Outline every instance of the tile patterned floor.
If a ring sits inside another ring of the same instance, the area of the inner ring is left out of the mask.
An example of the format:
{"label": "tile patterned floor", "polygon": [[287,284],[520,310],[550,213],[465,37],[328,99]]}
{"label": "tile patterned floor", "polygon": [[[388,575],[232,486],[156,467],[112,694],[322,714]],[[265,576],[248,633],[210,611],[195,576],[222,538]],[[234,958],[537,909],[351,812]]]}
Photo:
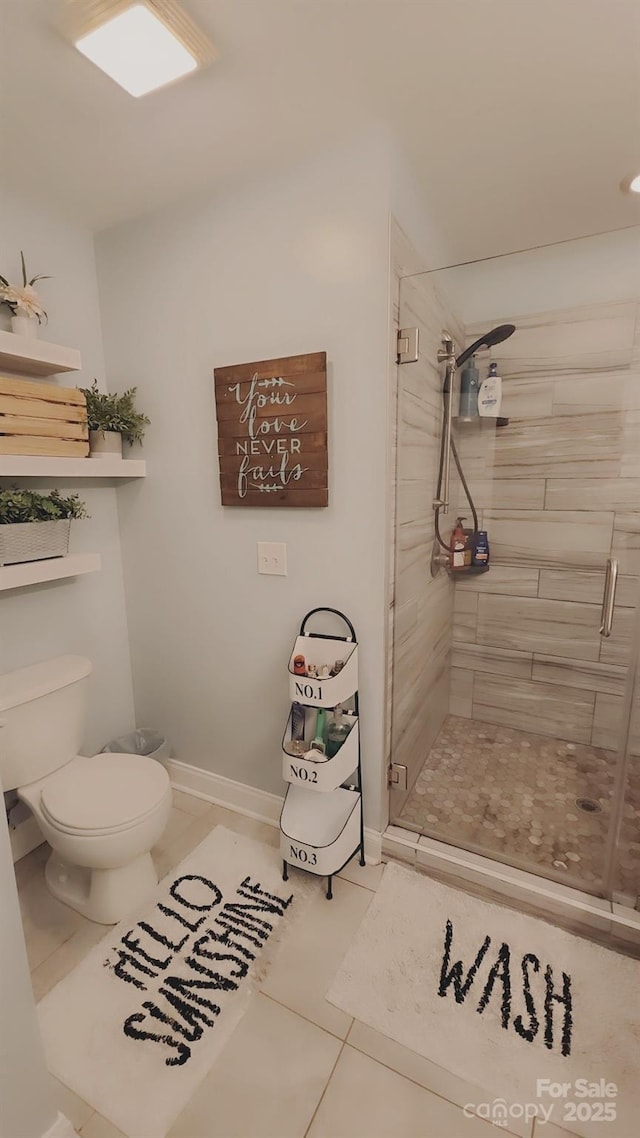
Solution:
{"label": "tile patterned floor", "polygon": [[[323,996],[380,882],[383,866],[348,866],[334,883],[334,900],[329,904],[321,893],[314,901],[304,925],[296,928],[215,1064],[169,1132],[168,1138],[495,1138],[495,1128],[479,1116],[464,1117],[464,1104],[483,1101],[483,1091],[335,1009]],[[82,959],[105,931],[48,896],[42,874],[48,847],[41,847],[17,864],[16,871],[35,994],[38,1000]],[[178,792],[170,823],[153,857],[162,875],[186,856],[217,823],[275,846],[278,841],[277,829]],[[124,1135],[64,1085],[54,1079],[58,1107],[71,1121],[82,1138],[148,1138],[144,1133]],[[521,1138],[533,1138],[531,1125],[514,1121],[512,1133]],[[557,1138],[570,1138],[566,1132],[557,1130]]]}
{"label": "tile patterned floor", "polygon": [[[395,823],[434,838],[444,840],[507,861],[524,869],[565,881],[571,886],[596,893],[602,876],[616,760],[615,753],[587,745],[568,743],[523,731],[478,722],[449,715]],[[620,851],[620,889],[633,895],[637,894],[640,845],[633,845],[640,831],[640,789],[637,785],[629,790],[624,813],[630,824],[623,831],[623,845]],[[577,798],[589,798],[601,808],[598,813],[586,813],[576,805]]]}

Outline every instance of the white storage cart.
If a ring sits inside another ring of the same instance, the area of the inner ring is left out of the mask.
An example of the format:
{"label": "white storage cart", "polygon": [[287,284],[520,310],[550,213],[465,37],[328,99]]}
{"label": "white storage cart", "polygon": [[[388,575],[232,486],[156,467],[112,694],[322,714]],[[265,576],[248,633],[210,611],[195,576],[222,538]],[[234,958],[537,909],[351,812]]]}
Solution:
{"label": "white storage cart", "polygon": [[[332,878],[359,852],[361,865],[365,865],[359,717],[358,670],[358,646],[354,627],[344,614],[334,608],[320,607],[310,611],[304,618],[289,661],[289,688],[291,701],[307,708],[335,709],[337,705],[353,704],[345,714],[345,722],[352,721],[350,730],[334,755],[330,757],[311,747],[309,739],[300,754],[291,754],[293,706],[282,741],[283,778],[289,784],[280,818],[280,848],[283,861],[283,879],[287,881],[289,864],[327,878],[327,898],[332,899]],[[308,622],[316,613],[332,613],[344,621],[351,634],[345,637],[306,631]],[[305,657],[305,675],[294,671],[295,657]],[[312,674],[333,668],[337,660],[343,665],[334,675]]]}

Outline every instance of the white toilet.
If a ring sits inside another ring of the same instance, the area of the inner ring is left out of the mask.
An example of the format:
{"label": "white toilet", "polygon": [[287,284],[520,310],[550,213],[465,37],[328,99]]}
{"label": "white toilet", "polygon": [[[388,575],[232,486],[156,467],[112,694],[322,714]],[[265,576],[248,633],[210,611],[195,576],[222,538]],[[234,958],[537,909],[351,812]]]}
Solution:
{"label": "white toilet", "polygon": [[63,656],[0,676],[0,771],[4,791],[16,789],[19,797],[28,805],[52,850],[44,873],[51,894],[97,923],[114,924],[152,897],[158,879],[149,853],[167,825],[173,796],[167,771],[160,763],[148,757],[123,754],[100,754],[93,757],[78,756],[83,728],[90,660],[77,656]]}

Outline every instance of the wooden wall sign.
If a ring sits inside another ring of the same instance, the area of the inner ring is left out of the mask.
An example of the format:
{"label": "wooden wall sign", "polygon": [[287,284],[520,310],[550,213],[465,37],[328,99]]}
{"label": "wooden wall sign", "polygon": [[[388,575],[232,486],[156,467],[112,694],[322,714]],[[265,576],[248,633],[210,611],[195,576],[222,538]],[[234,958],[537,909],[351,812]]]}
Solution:
{"label": "wooden wall sign", "polygon": [[326,353],[321,352],[214,369],[221,491],[223,506],[323,507],[328,505]]}

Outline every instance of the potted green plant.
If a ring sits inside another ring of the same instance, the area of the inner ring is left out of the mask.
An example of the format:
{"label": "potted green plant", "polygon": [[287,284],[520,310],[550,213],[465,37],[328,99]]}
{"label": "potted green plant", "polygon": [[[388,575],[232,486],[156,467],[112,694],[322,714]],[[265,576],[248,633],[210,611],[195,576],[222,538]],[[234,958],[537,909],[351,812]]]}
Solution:
{"label": "potted green plant", "polygon": [[47,494],[15,488],[0,490],[0,566],[66,555],[68,551],[71,520],[88,517],[85,505],[76,493],[63,497],[57,489]]}
{"label": "potted green plant", "polygon": [[137,388],[133,387],[121,394],[100,392],[99,387],[95,378],[90,388],[83,389],[86,398],[91,458],[122,456],[122,440],[130,445],[142,443],[146,426],[151,422],[146,416],[135,409],[134,401]]}
{"label": "potted green plant", "polygon": [[23,282],[21,286],[11,285],[7,279],[0,274],[0,303],[6,305],[12,313],[11,320],[12,331],[25,336],[34,337],[36,333],[36,326],[47,320],[47,314],[43,307],[37,292],[33,286],[37,281],[50,278],[41,274],[28,279],[24,255],[21,250],[21,262]]}

